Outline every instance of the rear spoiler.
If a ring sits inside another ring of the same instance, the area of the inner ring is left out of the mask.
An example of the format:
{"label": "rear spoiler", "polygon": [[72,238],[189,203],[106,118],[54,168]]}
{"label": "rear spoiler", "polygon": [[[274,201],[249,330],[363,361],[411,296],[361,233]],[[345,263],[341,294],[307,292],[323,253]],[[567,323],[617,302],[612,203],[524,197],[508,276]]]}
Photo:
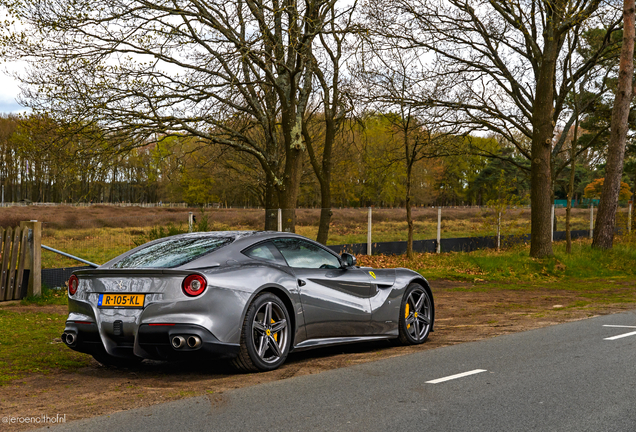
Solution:
{"label": "rear spoiler", "polygon": [[162,269],[158,268],[152,269],[127,269],[109,268],[107,269],[88,269],[78,270],[72,273],[78,276],[105,276],[128,275],[186,275],[191,274],[194,272],[199,272],[202,270],[196,269]]}

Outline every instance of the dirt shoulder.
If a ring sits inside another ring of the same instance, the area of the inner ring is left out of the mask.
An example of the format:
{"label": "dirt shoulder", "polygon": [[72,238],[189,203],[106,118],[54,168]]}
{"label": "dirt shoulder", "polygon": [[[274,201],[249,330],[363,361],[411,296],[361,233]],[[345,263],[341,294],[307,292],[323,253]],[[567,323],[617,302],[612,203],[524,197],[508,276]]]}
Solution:
{"label": "dirt shoulder", "polygon": [[[213,404],[223,400],[223,391],[297,376],[318,373],[328,370],[460,343],[474,341],[492,337],[636,308],[636,280],[613,279],[564,283],[519,284],[473,283],[440,280],[431,282],[436,305],[436,318],[435,331],[424,345],[412,347],[393,347],[387,342],[368,343],[309,351],[290,355],[286,364],[278,370],[266,373],[250,374],[237,374],[223,363],[210,362],[196,365],[181,363],[145,362],[137,369],[108,369],[93,360],[89,366],[70,373],[57,372],[46,375],[32,375],[0,388],[0,417],[9,416],[20,417],[65,414],[67,421],[111,413],[197,395],[209,395]],[[39,306],[8,306],[6,310],[46,312]],[[39,426],[31,424],[3,425],[3,430],[24,430]],[[65,306],[46,306],[48,313],[66,314]]]}

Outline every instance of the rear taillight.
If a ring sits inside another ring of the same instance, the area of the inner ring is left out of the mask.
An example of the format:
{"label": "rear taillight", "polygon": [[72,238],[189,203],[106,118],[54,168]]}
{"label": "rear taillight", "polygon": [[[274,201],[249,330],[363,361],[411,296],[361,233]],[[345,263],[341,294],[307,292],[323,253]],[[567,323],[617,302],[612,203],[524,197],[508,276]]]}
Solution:
{"label": "rear taillight", "polygon": [[77,276],[73,275],[70,276],[68,283],[68,287],[69,295],[73,295],[76,293],[79,283]]}
{"label": "rear taillight", "polygon": [[189,296],[197,296],[201,294],[205,290],[207,283],[204,277],[196,274],[193,274],[186,277],[183,282],[182,287],[184,293]]}

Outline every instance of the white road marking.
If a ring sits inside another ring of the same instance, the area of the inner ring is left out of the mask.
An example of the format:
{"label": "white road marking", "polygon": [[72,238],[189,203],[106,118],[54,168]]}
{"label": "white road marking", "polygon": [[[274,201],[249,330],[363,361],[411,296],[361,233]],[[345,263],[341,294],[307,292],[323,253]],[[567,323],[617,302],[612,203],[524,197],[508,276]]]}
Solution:
{"label": "white road marking", "polygon": [[604,327],[621,328],[635,328],[636,330],[636,326],[632,326],[618,325],[603,325]]}
{"label": "white road marking", "polygon": [[486,372],[486,370],[481,369],[478,369],[474,370],[458,374],[440,378],[434,380],[428,381],[425,383],[431,384],[435,384],[451,380],[456,379],[475,374],[479,373]]}
{"label": "white road marking", "polygon": [[616,336],[605,338],[603,339],[606,340],[614,340],[622,338],[636,335],[636,331],[632,332],[626,333],[625,334],[621,334]]}

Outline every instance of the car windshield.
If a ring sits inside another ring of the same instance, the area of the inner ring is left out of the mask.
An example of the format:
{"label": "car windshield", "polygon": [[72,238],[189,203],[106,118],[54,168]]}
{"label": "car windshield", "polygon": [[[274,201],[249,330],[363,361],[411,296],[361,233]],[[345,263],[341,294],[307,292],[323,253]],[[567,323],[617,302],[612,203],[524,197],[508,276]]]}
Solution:
{"label": "car windshield", "polygon": [[186,236],[188,237],[170,238],[158,243],[153,244],[138,251],[124,258],[112,266],[115,268],[171,268],[180,266],[203,256],[221,248],[231,243],[235,240],[236,236]]}

